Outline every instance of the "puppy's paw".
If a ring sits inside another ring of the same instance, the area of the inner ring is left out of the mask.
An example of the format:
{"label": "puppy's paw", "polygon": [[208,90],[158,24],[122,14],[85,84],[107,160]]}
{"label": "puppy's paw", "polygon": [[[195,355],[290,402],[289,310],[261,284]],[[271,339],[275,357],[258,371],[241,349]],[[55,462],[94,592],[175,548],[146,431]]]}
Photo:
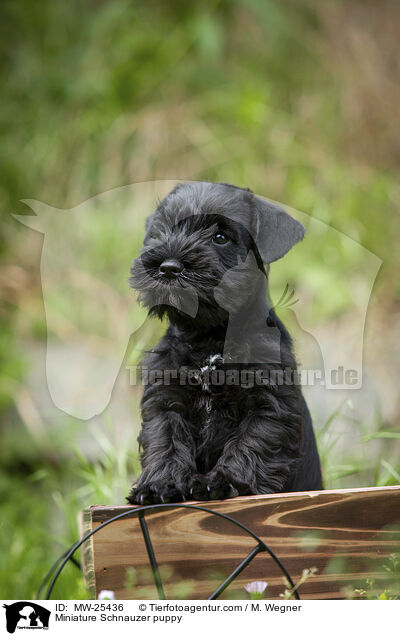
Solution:
{"label": "puppy's paw", "polygon": [[130,494],[127,498],[128,503],[139,505],[148,505],[162,503],[170,503],[181,502],[186,500],[183,490],[176,486],[175,484],[167,482],[156,481],[151,483],[141,485],[139,484],[133,487]]}
{"label": "puppy's paw", "polygon": [[198,475],[193,478],[190,484],[190,497],[196,500],[200,500],[204,501],[211,500],[224,499],[236,497],[239,495],[239,491],[235,484],[220,472],[216,471],[217,472],[212,472],[207,475]]}
{"label": "puppy's paw", "polygon": [[206,481],[206,476],[202,475],[196,475],[191,478],[189,485],[189,495],[190,499],[197,500],[209,500],[209,494]]}

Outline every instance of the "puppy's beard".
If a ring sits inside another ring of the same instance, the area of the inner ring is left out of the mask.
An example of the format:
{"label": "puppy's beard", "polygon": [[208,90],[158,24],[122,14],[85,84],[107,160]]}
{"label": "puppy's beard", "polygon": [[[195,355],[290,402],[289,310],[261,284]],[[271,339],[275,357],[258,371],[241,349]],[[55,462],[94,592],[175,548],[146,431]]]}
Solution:
{"label": "puppy's beard", "polygon": [[153,308],[162,306],[164,309],[163,313],[168,313],[169,307],[194,319],[198,311],[198,297],[194,288],[189,286],[185,287],[169,286],[161,286],[156,289],[139,293],[139,301],[147,307],[151,313]]}

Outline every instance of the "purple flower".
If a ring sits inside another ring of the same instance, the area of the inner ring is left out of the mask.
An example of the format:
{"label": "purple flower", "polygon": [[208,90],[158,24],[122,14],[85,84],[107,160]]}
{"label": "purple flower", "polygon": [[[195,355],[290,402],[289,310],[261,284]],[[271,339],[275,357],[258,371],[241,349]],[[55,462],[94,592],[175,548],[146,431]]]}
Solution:
{"label": "purple flower", "polygon": [[268,583],[263,581],[254,581],[250,583],[249,583],[244,586],[244,588],[250,595],[252,599],[255,599],[262,598],[266,588],[267,588]]}
{"label": "purple flower", "polygon": [[115,600],[115,595],[113,591],[111,590],[102,590],[99,592],[98,599],[99,600]]}

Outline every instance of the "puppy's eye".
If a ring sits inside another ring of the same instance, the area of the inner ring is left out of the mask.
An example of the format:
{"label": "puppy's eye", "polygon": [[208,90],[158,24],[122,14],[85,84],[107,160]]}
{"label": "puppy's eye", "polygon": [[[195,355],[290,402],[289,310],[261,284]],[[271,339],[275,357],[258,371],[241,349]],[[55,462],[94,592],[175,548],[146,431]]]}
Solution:
{"label": "puppy's eye", "polygon": [[219,245],[221,245],[225,244],[229,242],[229,238],[222,232],[218,232],[213,236],[212,241],[215,243]]}

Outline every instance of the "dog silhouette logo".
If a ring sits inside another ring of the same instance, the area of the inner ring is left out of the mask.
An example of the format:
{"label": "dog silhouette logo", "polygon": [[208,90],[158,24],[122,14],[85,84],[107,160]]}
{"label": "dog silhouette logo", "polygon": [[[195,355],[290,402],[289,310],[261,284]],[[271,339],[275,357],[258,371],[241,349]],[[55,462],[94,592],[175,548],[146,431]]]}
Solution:
{"label": "dog silhouette logo", "polygon": [[[179,233],[191,216],[197,223],[203,210],[212,214],[217,199],[209,199],[208,207],[200,205],[198,192],[216,188],[225,194],[219,198],[218,214],[248,233],[268,265],[285,254],[286,265],[271,288],[271,299],[282,297],[278,303],[281,313],[285,312],[297,331],[294,336],[308,357],[309,370],[320,369],[326,389],[356,389],[362,386],[364,329],[369,301],[382,260],[351,238],[317,218],[254,195],[251,206],[242,208],[235,204],[235,194],[241,190],[216,184],[180,182],[181,186],[174,196],[179,199],[167,218],[161,215],[160,203],[179,182],[170,179],[128,185],[99,194],[70,209],[59,209],[33,199],[24,199],[32,214],[13,214],[14,218],[28,228],[44,235],[40,265],[40,273],[47,333],[45,349],[47,389],[55,406],[75,418],[88,420],[104,412],[108,407],[128,349],[132,347],[134,361],[140,357],[146,337],[139,331],[147,324],[149,310],[154,314],[160,306],[195,320],[204,305],[204,294],[209,291],[214,310],[226,311],[231,321],[224,347],[224,358],[241,363],[258,361],[259,348],[248,349],[249,329],[245,334],[233,303],[251,293],[253,285],[265,279],[249,251],[245,252],[219,277],[203,262],[207,247]],[[187,258],[186,247],[192,248],[192,268],[196,277],[188,280],[186,272],[178,281],[172,276],[164,287],[158,286],[152,259],[162,250],[167,258],[178,255],[180,239],[186,241],[183,255]],[[345,305],[351,313],[351,338],[339,338],[337,329],[328,329],[324,315],[340,316]],[[268,353],[270,362],[280,361],[280,332],[271,321],[257,327],[272,344]],[[140,302],[140,290],[131,291],[126,280],[134,256],[136,281],[146,284],[146,308]],[[298,298],[294,310],[284,286],[297,279],[300,265],[305,272],[296,291]],[[356,380],[349,383],[336,377],[338,368],[355,372]],[[348,255],[350,268],[346,276],[333,263],[341,263],[344,254]],[[310,246],[315,246],[320,264],[317,273],[309,254]],[[145,251],[139,254],[144,221],[146,214]],[[161,221],[170,239],[163,240],[157,229]],[[199,284],[206,272],[213,280],[205,288]],[[302,225],[307,226],[307,239],[302,241]],[[22,240],[29,242],[31,237],[21,234]],[[296,250],[291,257],[290,247],[295,244]],[[320,313],[325,306],[329,313]]]}
{"label": "dog silhouette logo", "polygon": [[8,633],[13,634],[16,629],[48,629],[49,620],[51,612],[47,609],[37,604],[30,601],[20,601],[9,605],[5,604],[3,606],[6,612],[6,626]]}

